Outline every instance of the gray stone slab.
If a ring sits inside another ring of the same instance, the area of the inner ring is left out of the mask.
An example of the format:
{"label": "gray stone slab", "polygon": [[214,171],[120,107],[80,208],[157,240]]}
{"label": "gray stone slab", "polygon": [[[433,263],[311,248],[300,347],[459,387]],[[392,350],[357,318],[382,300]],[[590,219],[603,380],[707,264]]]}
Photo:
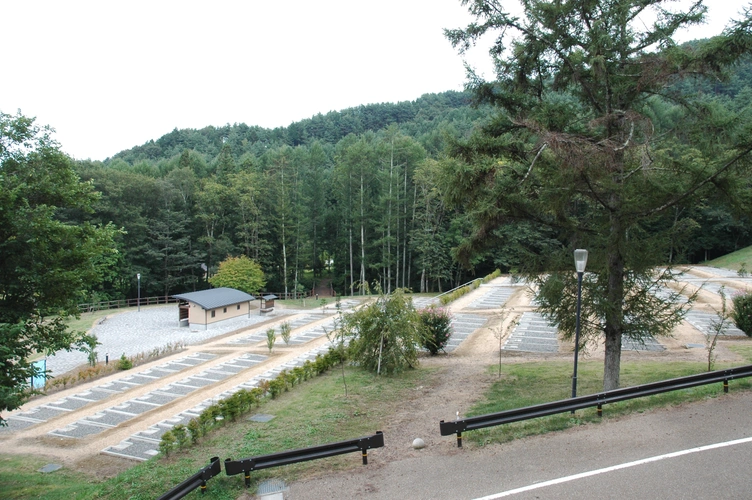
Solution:
{"label": "gray stone slab", "polygon": [[[687,322],[688,322],[703,334],[708,335],[713,333],[713,323],[718,321],[718,316],[714,314],[696,311],[690,311],[685,318]],[[723,336],[736,337],[746,337],[746,335],[743,331],[736,327],[732,321],[726,322],[726,329]]]}
{"label": "gray stone slab", "polygon": [[224,364],[219,367],[217,367],[217,369],[223,372],[231,373],[232,374],[236,374],[248,368],[247,366],[243,366],[232,364],[226,363],[228,364]]}
{"label": "gray stone slab", "polygon": [[665,350],[666,348],[655,340],[655,339],[651,337],[646,339],[645,339],[643,343],[638,342],[631,339],[625,338],[622,339],[622,350],[635,351],[643,351],[656,352]]}
{"label": "gray stone slab", "polygon": [[173,401],[181,395],[172,394],[168,394],[160,392],[152,392],[133,400],[138,401],[160,405],[163,405]]}
{"label": "gray stone slab", "polygon": [[61,408],[65,410],[75,410],[83,407],[91,403],[95,400],[87,400],[82,398],[78,398],[74,397],[69,397],[62,400],[47,404],[46,406],[52,408]]}
{"label": "gray stone slab", "polygon": [[541,353],[554,353],[559,351],[558,331],[556,327],[551,325],[545,320],[540,313],[530,312],[524,312],[519,322],[502,347],[502,350]]}
{"label": "gray stone slab", "polygon": [[133,437],[149,441],[153,441],[159,443],[163,434],[172,428],[172,426],[162,425],[157,425],[151,426],[147,429],[139,432],[133,435]]}
{"label": "gray stone slab", "polygon": [[142,385],[150,383],[155,381],[158,377],[149,377],[137,374],[137,375],[130,376],[121,380],[125,382],[138,385]]}
{"label": "gray stone slab", "polygon": [[140,384],[127,383],[121,380],[115,381],[99,385],[98,388],[99,388],[116,392],[123,392],[131,389],[135,387]]}
{"label": "gray stone slab", "polygon": [[100,401],[119,393],[115,391],[111,390],[103,389],[98,387],[92,388],[92,389],[86,397],[95,401]]}
{"label": "gray stone slab", "polygon": [[170,384],[159,389],[159,393],[160,392],[178,395],[186,395],[194,391],[198,388],[193,386],[177,384]]}
{"label": "gray stone slab", "polygon": [[56,464],[48,464],[43,467],[39,469],[38,468],[38,472],[46,473],[50,473],[58,470],[62,468],[62,465]]}
{"label": "gray stone slab", "polygon": [[6,426],[0,426],[0,434],[8,432],[12,432],[22,430],[37,424],[40,423],[35,421],[13,417],[8,417],[6,420]]}
{"label": "gray stone slab", "polygon": [[158,444],[150,440],[144,440],[133,437],[121,442],[120,444],[106,448],[101,452],[110,455],[140,461],[145,461],[150,459],[159,454]]}
{"label": "gray stone slab", "polygon": [[156,404],[152,404],[134,399],[117,406],[116,406],[104,411],[113,411],[120,412],[137,415],[147,412],[159,407],[160,405]]}
{"label": "gray stone slab", "polygon": [[276,417],[274,415],[264,414],[256,414],[248,418],[249,421],[264,423],[271,421],[271,420]]}
{"label": "gray stone slab", "polygon": [[213,381],[219,381],[223,380],[227,378],[229,374],[213,370],[208,370],[197,374],[190,379],[194,380],[197,378],[205,379],[209,379]]}
{"label": "gray stone slab", "polygon": [[79,421],[62,428],[49,432],[48,434],[60,437],[75,438],[81,438],[102,432],[110,427],[83,421]]}
{"label": "gray stone slab", "polygon": [[50,419],[69,412],[58,407],[42,406],[38,406],[40,407],[33,408],[20,414],[21,416],[28,417],[42,421],[46,421]]}
{"label": "gray stone slab", "polygon": [[206,378],[201,375],[197,375],[181,381],[179,383],[191,386],[198,388],[207,386],[216,383],[219,379],[212,379]]}
{"label": "gray stone slab", "polygon": [[172,375],[178,371],[176,370],[162,370],[155,368],[153,369],[144,371],[138,373],[138,375],[151,376],[149,377],[161,378]]}
{"label": "gray stone slab", "polygon": [[103,411],[91,416],[82,419],[88,423],[91,423],[114,427],[137,416],[137,415],[133,413],[120,411],[111,409],[107,409]]}

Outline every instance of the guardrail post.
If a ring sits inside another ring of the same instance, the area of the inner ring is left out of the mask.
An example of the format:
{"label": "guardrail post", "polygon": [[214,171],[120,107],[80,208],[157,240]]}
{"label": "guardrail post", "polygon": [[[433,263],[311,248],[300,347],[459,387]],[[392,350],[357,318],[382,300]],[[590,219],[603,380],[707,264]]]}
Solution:
{"label": "guardrail post", "polygon": [[723,387],[724,393],[728,393],[729,389],[728,379],[724,379],[723,383]]}
{"label": "guardrail post", "polygon": [[597,407],[597,417],[602,417],[602,404],[598,404]]}
{"label": "guardrail post", "polygon": [[457,444],[458,447],[462,447],[462,435],[461,431],[456,432]]}

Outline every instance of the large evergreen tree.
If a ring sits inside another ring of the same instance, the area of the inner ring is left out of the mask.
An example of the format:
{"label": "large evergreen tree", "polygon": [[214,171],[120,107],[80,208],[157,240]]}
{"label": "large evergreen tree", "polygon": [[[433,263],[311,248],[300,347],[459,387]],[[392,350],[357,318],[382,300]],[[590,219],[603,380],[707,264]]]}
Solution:
{"label": "large evergreen tree", "polygon": [[[560,243],[558,251],[528,253],[524,261],[529,272],[551,271],[539,280],[542,308],[567,333],[572,334],[574,276],[571,251],[578,247],[590,249],[584,336],[605,335],[604,390],[618,388],[622,337],[640,340],[651,334],[667,333],[681,316],[681,311],[673,308],[671,295],[652,294],[666,274],[654,278],[654,266],[666,262],[672,230],[657,223],[670,210],[715,188],[725,189],[729,197],[750,165],[750,121],[743,111],[734,110],[675,84],[683,79],[724,78],[727,67],[752,50],[749,14],[722,35],[701,43],[679,47],[673,39],[678,30],[701,23],[706,11],[703,0],[693,1],[685,10],[667,0],[521,0],[524,14],[520,19],[504,11],[509,2],[498,0],[462,0],[477,20],[465,28],[445,32],[454,45],[464,51],[486,33],[497,37],[490,51],[497,71],[496,81],[471,80],[477,99],[496,106],[499,114],[470,140],[453,148],[454,162],[447,162],[449,199],[468,208],[476,232],[459,250],[464,260],[494,241],[493,235],[506,224],[524,220],[547,232],[554,231]],[[660,112],[673,112],[672,128],[661,128]]]}

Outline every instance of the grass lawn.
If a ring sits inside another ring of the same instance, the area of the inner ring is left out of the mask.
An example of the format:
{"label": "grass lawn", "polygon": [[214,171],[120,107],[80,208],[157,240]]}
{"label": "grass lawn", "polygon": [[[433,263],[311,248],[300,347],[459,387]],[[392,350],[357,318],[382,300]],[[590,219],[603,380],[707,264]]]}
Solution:
{"label": "grass lawn", "polygon": [[705,262],[706,265],[736,270],[740,270],[743,265],[748,273],[752,273],[752,247],[747,247],[710,261]]}
{"label": "grass lawn", "polygon": [[[566,413],[463,433],[464,441],[479,445],[506,442],[517,438],[559,430],[587,423],[596,423],[604,419],[685,402],[717,397],[723,393],[722,384],[714,384],[661,394],[603,406],[603,418],[598,418],[595,408],[577,411],[574,415]],[[571,397],[571,383],[572,363],[564,361],[502,365],[501,379],[490,388],[483,401],[477,404],[468,412],[468,416],[478,416],[548,402],[563,400]],[[620,387],[627,387],[706,372],[707,366],[704,362],[641,361],[621,363]],[[586,361],[578,363],[578,396],[602,392],[602,361]],[[730,382],[730,390],[752,390],[752,379],[742,379]],[[730,348],[746,359],[747,363],[752,363],[752,346],[740,345]],[[714,370],[739,366],[716,363]],[[489,372],[498,375],[498,366],[489,367]]]}

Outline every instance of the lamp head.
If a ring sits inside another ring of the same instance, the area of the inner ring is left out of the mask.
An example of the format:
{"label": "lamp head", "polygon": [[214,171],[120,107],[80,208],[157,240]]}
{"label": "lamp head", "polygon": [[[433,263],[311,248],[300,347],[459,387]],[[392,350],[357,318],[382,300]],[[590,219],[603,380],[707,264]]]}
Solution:
{"label": "lamp head", "polygon": [[577,273],[584,273],[587,262],[588,255],[588,251],[584,249],[576,249],[574,252],[575,265]]}
{"label": "lamp head", "polygon": [[137,279],[141,280],[140,279],[141,275],[139,274],[141,273],[137,273]]}

